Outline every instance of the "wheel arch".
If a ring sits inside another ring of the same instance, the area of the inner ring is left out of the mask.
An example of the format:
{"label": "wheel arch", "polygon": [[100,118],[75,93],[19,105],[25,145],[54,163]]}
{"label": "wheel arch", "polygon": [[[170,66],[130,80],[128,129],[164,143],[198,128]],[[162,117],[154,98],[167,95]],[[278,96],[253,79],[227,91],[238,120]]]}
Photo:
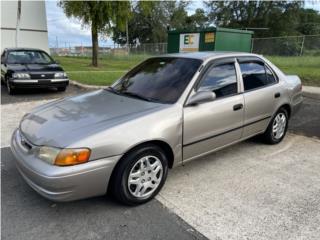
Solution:
{"label": "wheel arch", "polygon": [[289,120],[290,119],[292,110],[290,104],[286,103],[284,104],[283,104],[278,108],[276,112],[280,111],[278,110],[282,108],[283,108],[287,111],[288,115]]}
{"label": "wheel arch", "polygon": [[170,145],[166,142],[162,140],[148,140],[150,141],[146,141],[133,146],[125,152],[121,158],[118,162],[120,162],[123,157],[124,157],[133,151],[144,146],[149,145],[154,145],[159,147],[163,150],[166,155],[168,159],[168,167],[171,168],[173,167],[174,159],[174,153]]}
{"label": "wheel arch", "polygon": [[147,141],[143,142],[131,147],[132,148],[128,149],[118,161],[114,167],[110,176],[108,185],[107,192],[110,192],[115,173],[117,170],[119,165],[123,158],[129,154],[137,149],[147,145],[154,145],[159,147],[163,150],[167,157],[168,161],[168,167],[171,169],[173,167],[174,161],[174,153],[171,147],[167,142],[160,140],[149,140],[151,141]]}

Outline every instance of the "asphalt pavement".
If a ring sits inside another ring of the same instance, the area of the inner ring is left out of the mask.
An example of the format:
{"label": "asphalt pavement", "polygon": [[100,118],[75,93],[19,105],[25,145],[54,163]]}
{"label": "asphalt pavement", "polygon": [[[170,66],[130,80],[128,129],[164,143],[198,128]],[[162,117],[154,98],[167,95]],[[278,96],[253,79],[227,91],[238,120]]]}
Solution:
{"label": "asphalt pavement", "polygon": [[115,202],[107,196],[99,197],[66,203],[55,203],[43,198],[27,185],[18,172],[14,165],[13,156],[9,148],[3,148],[1,151],[2,166],[1,167],[1,202],[2,214],[1,239],[6,240],[30,240],[34,239],[38,240],[43,239],[49,240],[72,239],[82,240],[93,239],[126,239],[171,239],[175,240],[180,239],[206,239],[176,215],[172,213],[156,200],[137,207],[131,207],[123,206]]}
{"label": "asphalt pavement", "polygon": [[302,105],[301,108],[297,114],[293,116],[289,123],[289,131],[290,131],[296,134],[303,135],[309,137],[315,137],[320,139],[320,99],[316,99],[305,97]]}

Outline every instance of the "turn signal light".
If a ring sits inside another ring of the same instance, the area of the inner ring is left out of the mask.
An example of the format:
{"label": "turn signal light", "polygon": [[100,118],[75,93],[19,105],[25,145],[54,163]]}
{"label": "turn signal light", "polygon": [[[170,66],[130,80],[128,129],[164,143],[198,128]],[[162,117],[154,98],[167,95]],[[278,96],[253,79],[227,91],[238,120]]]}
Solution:
{"label": "turn signal light", "polygon": [[54,164],[60,166],[66,166],[79,164],[87,162],[89,159],[91,151],[89,149],[85,148],[83,149],[62,149],[57,156]]}

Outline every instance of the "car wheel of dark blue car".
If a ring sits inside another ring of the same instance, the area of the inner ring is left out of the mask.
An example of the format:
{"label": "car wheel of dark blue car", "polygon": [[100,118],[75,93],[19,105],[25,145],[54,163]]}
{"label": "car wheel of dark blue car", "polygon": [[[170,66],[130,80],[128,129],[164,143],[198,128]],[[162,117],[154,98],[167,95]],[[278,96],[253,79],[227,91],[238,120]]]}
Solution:
{"label": "car wheel of dark blue car", "polygon": [[7,85],[7,90],[9,95],[14,95],[15,91],[15,89],[13,89],[10,85],[8,81],[7,80],[6,87]]}
{"label": "car wheel of dark blue car", "polygon": [[125,155],[116,168],[111,182],[112,194],[119,201],[128,205],[135,205],[144,203],[152,199],[161,189],[166,179],[168,170],[168,163],[166,155],[161,148],[155,145],[147,144]]}

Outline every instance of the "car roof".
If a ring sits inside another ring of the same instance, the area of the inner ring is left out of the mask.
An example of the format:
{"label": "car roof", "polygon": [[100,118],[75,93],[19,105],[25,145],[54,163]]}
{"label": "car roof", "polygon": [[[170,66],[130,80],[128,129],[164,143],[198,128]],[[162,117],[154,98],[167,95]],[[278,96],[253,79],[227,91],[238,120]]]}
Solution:
{"label": "car roof", "polygon": [[22,50],[31,51],[43,51],[45,50],[34,48],[6,48],[3,50],[12,51],[24,51]]}
{"label": "car roof", "polygon": [[175,57],[186,58],[199,59],[204,61],[205,60],[216,57],[220,57],[244,56],[258,56],[260,55],[250,53],[242,52],[221,51],[220,51],[206,51],[202,52],[195,52],[177,53],[161,55],[163,57]]}

